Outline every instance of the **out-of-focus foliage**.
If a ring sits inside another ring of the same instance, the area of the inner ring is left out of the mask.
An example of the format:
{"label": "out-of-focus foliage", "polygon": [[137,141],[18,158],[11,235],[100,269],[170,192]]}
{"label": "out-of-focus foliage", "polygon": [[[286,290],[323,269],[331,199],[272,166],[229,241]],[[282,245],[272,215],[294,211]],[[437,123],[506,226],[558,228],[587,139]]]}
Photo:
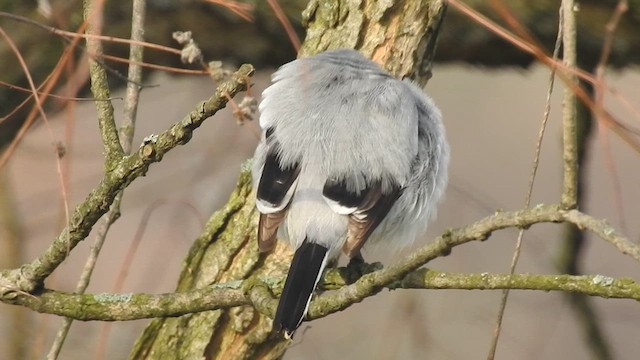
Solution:
{"label": "out-of-focus foliage", "polygon": [[[450,7],[441,34],[435,61],[454,61],[487,66],[528,66],[534,61],[533,57],[521,51]],[[606,32],[605,27],[610,20],[618,1],[614,0],[583,0],[578,3],[577,13],[578,55],[580,66],[589,72],[597,64]],[[549,54],[552,51],[558,29],[558,12],[559,0],[502,0],[511,12],[545,48]],[[628,0],[629,9],[622,18],[616,30],[608,65],[620,68],[640,63],[640,0]],[[499,17],[489,1],[483,0],[463,0],[466,4],[505,27],[505,21]]]}

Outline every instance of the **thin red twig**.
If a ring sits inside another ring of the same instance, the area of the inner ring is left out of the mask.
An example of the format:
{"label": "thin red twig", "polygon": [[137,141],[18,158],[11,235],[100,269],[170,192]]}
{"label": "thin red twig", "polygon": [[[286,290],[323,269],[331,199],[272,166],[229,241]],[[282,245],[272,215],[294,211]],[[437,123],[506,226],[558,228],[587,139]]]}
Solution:
{"label": "thin red twig", "polygon": [[521,37],[528,43],[532,45],[534,49],[542,49],[543,47],[541,43],[531,33],[523,23],[519,20],[502,0],[490,0],[491,5],[499,16]]}
{"label": "thin red twig", "polygon": [[[184,69],[148,63],[132,61],[126,58],[123,58],[110,55],[103,54],[102,57],[106,60],[123,63],[132,64],[164,71],[172,72],[177,73],[197,75],[207,75],[210,73],[206,70]],[[95,57],[93,54],[90,56]]]}
{"label": "thin red twig", "polygon": [[449,4],[460,11],[467,16],[527,53],[534,55],[537,60],[551,68],[557,68],[563,70],[557,74],[563,82],[572,89],[580,101],[591,110],[597,113],[599,119],[610,126],[610,129],[615,133],[632,148],[640,154],[640,141],[630,134],[639,134],[640,131],[623,124],[617,120],[609,112],[604,109],[597,109],[594,102],[584,89],[571,83],[563,72],[569,72],[574,73],[579,77],[591,83],[595,83],[595,79],[593,75],[579,69],[568,68],[560,62],[545,54],[543,50],[525,41],[497,24],[459,0],[449,0]]}
{"label": "thin red twig", "polygon": [[[53,94],[47,94],[39,90],[37,94],[62,100],[71,101],[101,101],[117,99],[122,99],[117,97],[113,97],[108,99],[97,99],[90,97],[72,97]],[[8,83],[0,80],[0,85],[6,87],[10,89],[19,91],[23,92],[27,92],[31,94],[28,98],[22,102],[27,102],[33,98],[32,90],[27,88],[22,87],[17,85]],[[0,123],[10,116],[8,115],[0,118]],[[15,112],[15,109],[11,112]]]}
{"label": "thin red twig", "polygon": [[276,0],[267,0],[270,6],[274,12],[276,16],[284,28],[288,36],[291,43],[296,51],[299,52],[301,45],[300,40],[295,32],[291,23],[286,16],[284,12],[279,4]]}
{"label": "thin red twig", "polygon": [[203,1],[217,5],[223,6],[231,11],[240,17],[249,22],[253,22],[254,18],[252,13],[254,8],[253,4],[243,3],[237,1],[229,0],[203,0]]}
{"label": "thin red twig", "polygon": [[[75,38],[66,48],[56,65],[43,84],[44,86],[42,93],[42,101],[44,102],[49,95],[52,89],[57,83],[62,73],[62,69],[72,54],[74,49],[81,38]],[[11,142],[0,156],[0,170],[4,167],[26,133],[37,117],[38,111],[37,107],[34,106],[16,135]],[[84,31],[88,23],[84,22],[77,31],[79,32]]]}
{"label": "thin red twig", "polygon": [[[623,15],[627,12],[628,8],[627,0],[619,0],[615,8],[610,20],[605,27],[605,35],[600,56],[599,61],[594,70],[595,81],[594,86],[594,107],[598,110],[594,112],[598,118],[604,108],[605,88],[607,88],[605,74],[607,65],[612,49],[615,32]],[[619,220],[622,230],[627,234],[626,222],[624,218],[624,202],[618,174],[612,154],[607,134],[603,134],[600,139],[605,155],[605,164],[612,179],[615,208],[616,214]],[[609,129],[609,124],[599,117],[598,122],[604,125],[604,129]]]}
{"label": "thin red twig", "polygon": [[48,118],[43,108],[43,104],[39,96],[28,67],[21,54],[11,38],[0,25],[0,36],[2,36],[16,56],[17,59],[26,77],[34,97],[37,109],[44,122],[54,149],[54,153],[56,161],[56,169],[59,180],[64,207],[65,221],[65,225],[68,225],[70,217],[69,212],[69,207],[68,194],[60,157],[58,151],[57,146],[58,142],[55,138],[54,132],[50,125]]}
{"label": "thin red twig", "polygon": [[97,39],[110,42],[136,45],[143,46],[150,49],[153,49],[179,55],[181,54],[181,50],[153,43],[137,41],[128,39],[102,35],[86,34],[82,33],[84,30],[84,26],[80,28],[77,32],[66,31],[50,26],[41,23],[22,16],[0,11],[0,17],[8,18],[33,25],[54,34],[65,38],[76,39],[80,38],[85,39],[89,38],[93,39]]}

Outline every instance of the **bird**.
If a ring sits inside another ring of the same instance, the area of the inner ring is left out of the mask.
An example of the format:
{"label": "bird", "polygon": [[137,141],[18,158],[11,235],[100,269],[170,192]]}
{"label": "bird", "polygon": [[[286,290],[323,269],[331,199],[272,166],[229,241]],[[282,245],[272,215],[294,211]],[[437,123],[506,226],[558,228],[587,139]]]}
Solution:
{"label": "bird", "polygon": [[382,245],[394,250],[409,245],[426,230],[427,223],[434,217],[447,185],[450,153],[441,114],[431,98],[409,79],[397,79],[358,51],[351,49],[335,49],[292,61],[280,67],[271,77],[272,84],[264,90],[259,104],[261,136],[254,155],[252,177],[259,217],[257,241],[260,252],[270,251],[279,239],[288,243],[295,251],[273,321],[273,330],[290,339],[304,320],[316,288],[325,268],[343,253],[353,262],[364,261],[361,252],[364,246]]}

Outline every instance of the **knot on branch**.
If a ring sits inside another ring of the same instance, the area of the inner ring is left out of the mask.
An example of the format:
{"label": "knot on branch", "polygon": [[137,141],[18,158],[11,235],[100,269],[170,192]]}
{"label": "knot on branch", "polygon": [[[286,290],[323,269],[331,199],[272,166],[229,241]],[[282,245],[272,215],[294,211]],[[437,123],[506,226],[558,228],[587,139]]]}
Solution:
{"label": "knot on branch", "polygon": [[35,280],[34,276],[29,276],[23,272],[23,268],[19,268],[0,274],[0,299],[5,300],[14,300],[18,295],[33,296],[30,294],[38,288],[42,286],[42,283]]}
{"label": "knot on branch", "polygon": [[[257,277],[250,277],[243,282],[242,287],[243,292],[253,305],[256,310],[261,313],[273,318],[277,304],[278,299],[274,295],[267,283]],[[279,282],[282,283],[283,279]]]}

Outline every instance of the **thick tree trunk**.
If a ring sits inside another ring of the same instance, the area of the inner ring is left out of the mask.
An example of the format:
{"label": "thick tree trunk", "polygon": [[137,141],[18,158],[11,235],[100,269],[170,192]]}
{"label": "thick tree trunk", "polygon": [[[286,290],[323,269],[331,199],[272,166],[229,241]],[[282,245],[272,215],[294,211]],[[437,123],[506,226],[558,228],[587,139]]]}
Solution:
{"label": "thick tree trunk", "polygon": [[[428,77],[439,28],[445,10],[444,1],[438,0],[376,1],[372,0],[312,0],[303,14],[308,32],[299,56],[306,56],[331,48],[348,47],[358,49],[381,64],[398,77],[411,77],[425,84]],[[138,340],[130,356],[131,359],[267,359],[281,358],[290,341],[270,334],[271,319],[249,306],[225,310],[211,311],[152,321]],[[281,243],[272,253],[263,256],[258,253],[255,236],[256,217],[249,173],[245,170],[241,175],[238,185],[226,206],[211,217],[204,232],[216,235],[198,238],[186,259],[177,290],[182,291],[243,279],[256,274],[283,276],[287,271],[291,251]]]}

